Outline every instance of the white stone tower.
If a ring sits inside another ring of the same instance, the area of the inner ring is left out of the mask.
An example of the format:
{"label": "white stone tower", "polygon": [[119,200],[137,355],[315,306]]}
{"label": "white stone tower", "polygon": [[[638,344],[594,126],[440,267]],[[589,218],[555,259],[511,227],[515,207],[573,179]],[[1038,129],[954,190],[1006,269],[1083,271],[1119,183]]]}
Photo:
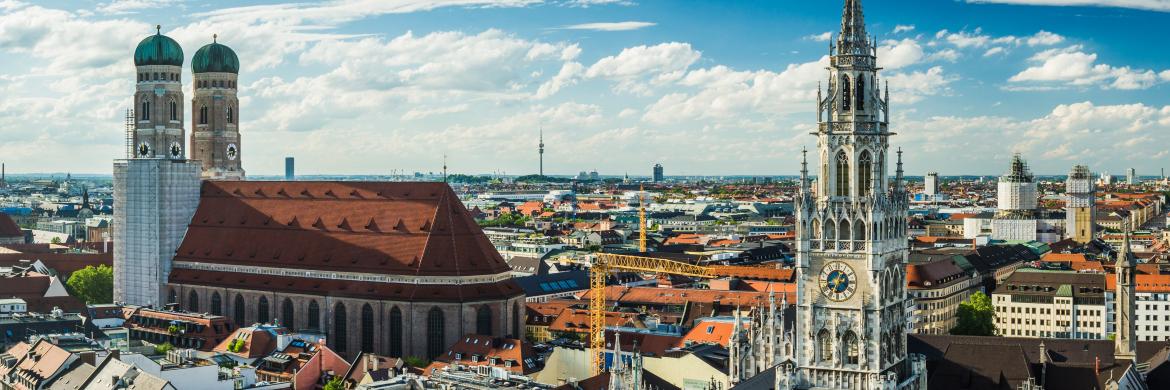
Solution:
{"label": "white stone tower", "polygon": [[1068,237],[1082,244],[1090,242],[1095,237],[1095,184],[1091,173],[1088,167],[1084,165],[1077,165],[1070,172],[1066,181],[1066,230]]}
{"label": "white stone tower", "polygon": [[915,389],[924,373],[908,358],[906,348],[905,265],[908,260],[907,232],[908,198],[902,179],[901,154],[899,150],[897,175],[891,189],[887,174],[889,131],[888,87],[884,98],[879,92],[875,43],[866,33],[860,0],[846,0],[836,50],[831,49],[827,96],[818,99],[818,122],[819,178],[816,191],[810,188],[806,160],[797,207],[797,279],[798,297],[794,338],[796,370],[788,377],[777,370],[777,388],[858,389],[893,389],[904,383]]}
{"label": "white stone tower", "polygon": [[1135,261],[1130,252],[1130,231],[1129,224],[1123,222],[1124,228],[1124,236],[1122,244],[1118,251],[1117,261],[1115,265],[1117,278],[1116,305],[1115,360],[1129,360],[1136,363],[1136,324],[1135,290],[1136,284]]}
{"label": "white stone tower", "polygon": [[137,47],[134,56],[137,73],[137,83],[134,98],[137,111],[129,136],[134,147],[133,157],[114,161],[114,300],[128,304],[158,306],[163,303],[161,287],[169,277],[170,265],[198,203],[199,189],[199,163],[185,158],[181,80],[183,54],[178,42],[161,34],[160,27],[157,32],[141,41]]}
{"label": "white stone tower", "polygon": [[245,172],[242,166],[242,146],[238,123],[240,119],[239,102],[237,95],[237,85],[239,69],[238,58],[232,49],[217,42],[217,36],[213,36],[213,43],[201,47],[192,58],[193,88],[195,96],[192,101],[192,158],[202,162],[202,178],[212,180],[244,180]]}
{"label": "white stone tower", "polygon": [[939,174],[936,172],[930,172],[925,176],[924,187],[924,194],[928,196],[932,199],[938,194],[939,190]]}

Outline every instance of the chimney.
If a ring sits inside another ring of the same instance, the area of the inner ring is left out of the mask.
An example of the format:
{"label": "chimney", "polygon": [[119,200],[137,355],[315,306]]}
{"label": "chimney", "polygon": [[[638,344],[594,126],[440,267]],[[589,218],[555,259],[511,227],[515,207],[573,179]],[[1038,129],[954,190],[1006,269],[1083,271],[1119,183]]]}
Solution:
{"label": "chimney", "polygon": [[83,362],[91,365],[96,366],[96,353],[93,351],[84,351],[79,353],[79,360]]}

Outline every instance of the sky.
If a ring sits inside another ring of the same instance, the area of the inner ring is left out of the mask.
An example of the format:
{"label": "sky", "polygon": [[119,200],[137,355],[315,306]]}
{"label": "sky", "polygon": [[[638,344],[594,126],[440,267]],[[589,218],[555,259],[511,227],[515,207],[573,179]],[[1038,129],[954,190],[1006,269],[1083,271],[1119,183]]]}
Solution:
{"label": "sky", "polygon": [[[123,114],[132,104],[135,74],[131,53],[160,24],[164,33],[182,44],[187,59],[185,80],[190,80],[189,57],[214,35],[237,52],[242,66],[239,83],[242,162],[250,175],[282,174],[284,157],[296,157],[298,174],[376,174],[441,170],[445,156],[451,173],[536,174],[538,133],[544,129],[546,174],[570,174],[595,169],[603,175],[645,176],[660,162],[668,175],[797,175],[801,148],[815,148],[815,99],[818,83],[827,78],[828,45],[839,30],[843,0],[344,0],[320,2],[250,2],[159,0],[40,1],[0,0],[0,158],[11,172],[110,173],[113,160],[125,156]],[[1170,18],[1170,0],[863,0],[868,30],[879,42],[880,79],[890,84],[892,145],[904,149],[907,175],[1001,174],[1013,153],[1021,153],[1037,174],[1063,174],[1076,164],[1119,175],[1132,166],[1141,175],[1155,175],[1170,162],[1170,52],[1158,47]]]}

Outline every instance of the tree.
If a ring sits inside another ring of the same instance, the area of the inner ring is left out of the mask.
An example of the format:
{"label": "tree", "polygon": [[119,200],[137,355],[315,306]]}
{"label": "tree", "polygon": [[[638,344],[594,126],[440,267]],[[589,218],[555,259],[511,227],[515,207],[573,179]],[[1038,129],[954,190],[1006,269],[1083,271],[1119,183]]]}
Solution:
{"label": "tree", "polygon": [[973,294],[968,300],[961,303],[957,311],[958,325],[950,331],[952,335],[966,335],[989,336],[994,335],[995,328],[994,323],[994,309],[989,296],[980,291]]}
{"label": "tree", "polygon": [[87,304],[102,304],[111,303],[113,299],[113,271],[111,267],[106,265],[101,265],[97,266],[89,266],[75,272],[71,275],[66,283],[74,296],[82,300]]}
{"label": "tree", "polygon": [[345,384],[340,376],[335,376],[327,382],[322,390],[345,390]]}

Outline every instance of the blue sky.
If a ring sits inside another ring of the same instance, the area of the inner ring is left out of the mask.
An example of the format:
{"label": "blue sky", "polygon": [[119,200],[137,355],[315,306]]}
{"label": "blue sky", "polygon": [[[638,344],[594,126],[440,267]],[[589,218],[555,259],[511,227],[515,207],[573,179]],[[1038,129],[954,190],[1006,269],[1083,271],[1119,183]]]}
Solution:
{"label": "blue sky", "polygon": [[[801,147],[815,147],[813,103],[818,81],[826,78],[827,35],[839,29],[842,0],[802,1],[450,0],[400,0],[305,2],[142,1],[0,1],[0,158],[13,171],[106,173],[123,148],[121,117],[133,91],[132,49],[157,24],[182,44],[188,57],[216,34],[240,56],[242,157],[250,174],[279,174],[285,156],[296,156],[301,174],[367,174],[438,170],[445,154],[453,172],[526,174],[536,172],[536,133],[543,125],[546,139],[545,173],[570,174],[595,168],[603,174],[648,175],[653,163],[662,163],[669,174],[795,175]],[[1170,161],[1170,52],[1151,46],[1170,19],[1170,0],[863,0],[869,32],[879,40],[882,78],[890,83],[897,145],[904,148],[909,173],[996,174],[1005,170],[1010,153],[1022,152],[1038,173],[1059,174],[1079,163],[1116,174],[1131,166],[1151,176]]]}

